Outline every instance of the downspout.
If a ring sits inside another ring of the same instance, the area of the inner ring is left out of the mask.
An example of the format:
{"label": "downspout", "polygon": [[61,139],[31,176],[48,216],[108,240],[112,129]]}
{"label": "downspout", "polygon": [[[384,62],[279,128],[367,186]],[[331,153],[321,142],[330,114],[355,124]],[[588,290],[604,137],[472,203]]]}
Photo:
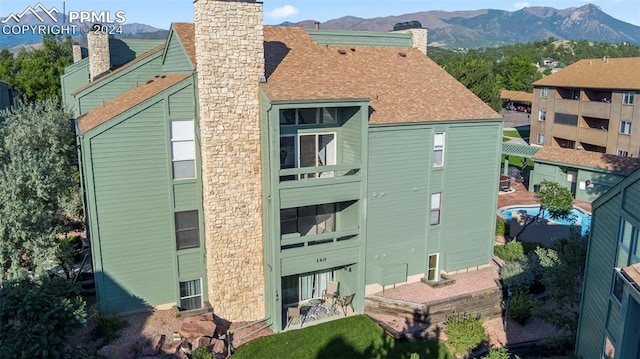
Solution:
{"label": "downspout", "polygon": [[[82,201],[82,207],[84,219],[85,230],[86,236],[89,241],[91,240],[90,236],[88,216],[85,189],[85,177],[82,158],[82,140],[84,136],[80,131],[77,119],[73,119],[74,126],[76,135],[76,146],[78,166],[78,170],[80,178],[80,189]],[[81,273],[82,268],[80,268]]]}

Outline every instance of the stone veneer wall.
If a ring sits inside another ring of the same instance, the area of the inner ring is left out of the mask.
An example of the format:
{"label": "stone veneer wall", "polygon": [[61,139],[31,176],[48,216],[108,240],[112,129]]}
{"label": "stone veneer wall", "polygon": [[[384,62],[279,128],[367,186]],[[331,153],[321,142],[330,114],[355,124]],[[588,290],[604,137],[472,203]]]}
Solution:
{"label": "stone veneer wall", "polygon": [[422,28],[418,29],[411,29],[401,30],[395,31],[401,33],[408,33],[412,34],[413,47],[419,50],[427,56],[427,34],[428,32],[426,28]]}
{"label": "stone veneer wall", "polygon": [[110,62],[109,37],[107,33],[92,32],[87,33],[88,50],[89,54],[89,68],[90,80],[93,81],[98,76],[110,70],[111,67]]}
{"label": "stone veneer wall", "polygon": [[72,47],[72,51],[73,61],[74,63],[79,61],[82,60],[82,50],[80,45],[78,44],[73,44]]}
{"label": "stone veneer wall", "polygon": [[262,191],[261,179],[259,78],[264,75],[262,4],[247,1],[196,0],[195,5],[195,33],[198,82],[203,188],[203,199],[206,239],[208,287],[209,299],[216,314],[231,321],[262,319],[265,314],[265,288],[263,268]]}

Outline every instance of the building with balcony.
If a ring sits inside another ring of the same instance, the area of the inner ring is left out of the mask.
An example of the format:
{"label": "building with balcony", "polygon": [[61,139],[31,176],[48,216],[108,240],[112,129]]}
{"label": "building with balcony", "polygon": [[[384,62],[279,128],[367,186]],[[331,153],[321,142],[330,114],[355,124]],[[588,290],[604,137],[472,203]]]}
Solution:
{"label": "building with balcony", "polygon": [[640,92],[640,73],[632,70],[640,66],[640,58],[605,58],[581,60],[552,75],[546,77],[534,83],[534,96],[531,119],[531,144],[598,152],[622,156],[636,157],[640,156],[640,108],[637,97]]}
{"label": "building with balcony", "polygon": [[594,358],[620,359],[640,357],[640,273],[640,245],[638,237],[640,226],[640,207],[637,199],[640,194],[640,171],[636,171],[621,181],[611,189],[592,203],[593,211],[591,235],[589,240],[576,345],[576,355],[585,359]]}
{"label": "building with balcony", "polygon": [[356,312],[364,311],[364,296],[390,286],[427,278],[437,282],[441,274],[487,267],[492,257],[501,150],[502,118],[426,56],[426,29],[412,29],[388,33],[316,30],[262,26],[262,4],[254,1],[196,0],[194,24],[172,23],[167,40],[116,68],[110,62],[108,37],[89,34],[89,57],[70,66],[63,77],[64,100],[76,110],[86,210],[99,303],[120,311],[168,307],[189,310],[211,305],[218,315],[233,321],[267,318],[277,332],[285,326],[287,308],[322,297],[329,281],[339,281],[339,295],[355,294],[353,305]]}

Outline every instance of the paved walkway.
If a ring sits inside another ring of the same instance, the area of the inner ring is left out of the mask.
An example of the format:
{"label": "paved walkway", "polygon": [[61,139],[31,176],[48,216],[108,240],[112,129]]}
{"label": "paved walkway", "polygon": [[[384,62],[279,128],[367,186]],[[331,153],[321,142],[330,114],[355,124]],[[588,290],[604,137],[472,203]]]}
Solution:
{"label": "paved walkway", "polygon": [[[535,197],[535,193],[528,190],[522,182],[512,181],[511,185],[512,191],[508,193],[506,192],[500,192],[498,198],[498,209],[506,206],[521,205],[535,205],[540,203],[538,199]],[[574,205],[583,209],[588,212],[592,211],[591,203],[586,201],[574,200]]]}

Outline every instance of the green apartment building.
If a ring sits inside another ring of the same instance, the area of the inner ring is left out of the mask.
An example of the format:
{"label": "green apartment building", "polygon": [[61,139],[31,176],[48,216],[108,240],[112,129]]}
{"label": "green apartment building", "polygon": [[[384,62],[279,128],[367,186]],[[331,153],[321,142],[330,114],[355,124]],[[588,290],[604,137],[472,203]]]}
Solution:
{"label": "green apartment building", "polygon": [[638,231],[640,227],[640,170],[628,176],[592,203],[593,208],[592,229],[588,250],[576,346],[576,355],[586,359],[592,358],[623,359],[640,357],[640,247],[638,241]]}
{"label": "green apartment building", "polygon": [[210,305],[219,316],[235,321],[267,318],[277,332],[284,327],[286,308],[321,296],[329,280],[338,281],[340,295],[354,294],[354,310],[363,313],[365,296],[388,287],[426,278],[437,281],[441,274],[487,267],[492,257],[501,153],[502,118],[426,56],[426,29],[416,29],[386,33],[319,30],[262,26],[262,4],[252,1],[197,0],[194,24],[173,23],[165,44],[156,44],[117,68],[111,62],[109,39],[90,33],[89,57],[70,66],[62,79],[65,102],[76,110],[87,217],[99,303],[124,312],[152,307],[188,310]]}

